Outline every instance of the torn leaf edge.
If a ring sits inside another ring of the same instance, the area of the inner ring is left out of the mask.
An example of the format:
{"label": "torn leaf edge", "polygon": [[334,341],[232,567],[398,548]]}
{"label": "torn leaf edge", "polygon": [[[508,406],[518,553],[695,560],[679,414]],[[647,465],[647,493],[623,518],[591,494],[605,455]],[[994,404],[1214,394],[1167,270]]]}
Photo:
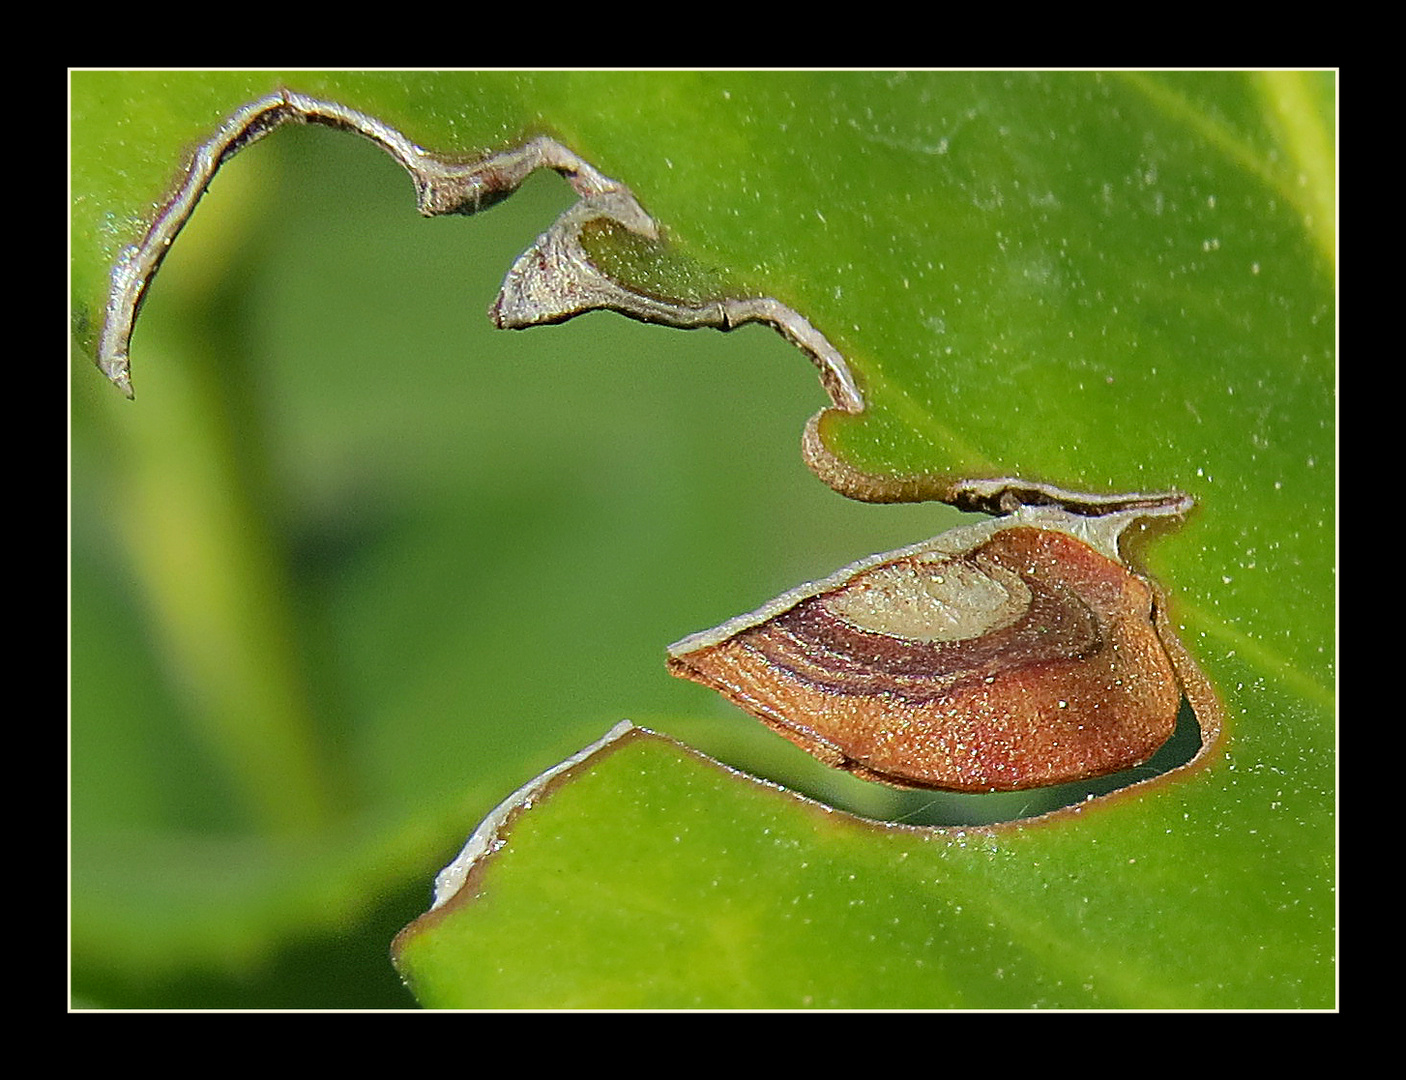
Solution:
{"label": "torn leaf edge", "polygon": [[[1182,513],[1192,505],[1189,497],[1177,492],[1102,495],[1071,492],[1043,483],[1010,478],[977,480],[930,474],[906,476],[867,473],[840,460],[828,446],[820,429],[831,413],[862,414],[866,402],[844,356],[801,314],[773,297],[721,297],[691,305],[649,295],[608,277],[588,258],[580,241],[582,226],[603,216],[650,240],[659,241],[660,229],[626,185],[609,177],[555,139],[544,135],[465,164],[426,151],[393,127],[365,113],[284,88],[238,108],[190,155],[173,194],[160,207],[140,242],[123,248],[113,264],[96,360],[99,369],[131,399],[130,343],[138,314],[157,270],[223,162],[286,123],[318,124],[358,134],[380,146],[406,170],[414,181],[418,211],[425,216],[475,213],[511,196],[534,171],[545,167],[562,174],[580,198],[510,269],[489,314],[500,328],[518,328],[560,322],[588,310],[611,309],[641,321],[681,328],[710,327],[726,331],[753,321],[769,325],[810,358],[832,403],[809,419],[802,437],[802,457],[817,476],[838,492],[863,502],[943,501],[964,510],[1010,515],[1022,507],[1051,506],[1093,518],[1139,510],[1145,513]],[[1219,737],[1221,709],[1215,693],[1173,633],[1160,601],[1158,626],[1203,729],[1202,750],[1184,769],[1202,760]],[[634,728],[622,726],[522,790],[539,790],[558,775]]]}
{"label": "torn leaf edge", "polygon": [[581,199],[513,266],[490,313],[499,327],[516,328],[563,321],[587,310],[612,309],[642,321],[682,328],[711,327],[725,331],[752,322],[770,325],[812,360],[835,409],[852,414],[864,411],[864,400],[844,357],[807,319],[786,305],[771,297],[719,297],[697,306],[656,298],[609,278],[589,261],[580,242],[580,228],[590,219],[603,216],[650,240],[659,241],[660,229],[626,185],[607,176],[556,140],[544,135],[469,163],[452,161],[426,151],[390,125],[350,107],[282,89],[237,109],[188,159],[175,191],[157,212],[141,241],[123,248],[114,262],[95,363],[128,398],[134,397],[130,366],[130,343],[140,309],[157,270],[224,161],[286,123],[318,124],[359,134],[381,147],[409,173],[415,185],[418,211],[424,216],[473,214],[508,197],[538,168],[548,168],[564,176]]}
{"label": "torn leaf edge", "polygon": [[123,248],[114,261],[96,357],[97,366],[128,398],[134,397],[129,351],[137,317],[157,270],[224,161],[286,123],[316,124],[356,133],[381,147],[407,171],[414,183],[418,211],[424,216],[476,213],[509,197],[536,170],[547,167],[563,176],[580,198],[510,268],[489,313],[497,327],[515,329],[561,322],[587,311],[609,309],[644,322],[685,329],[709,327],[725,331],[753,322],[769,325],[813,362],[832,405],[811,416],[802,435],[802,459],[829,487],[855,500],[875,502],[942,501],[966,510],[1009,514],[1017,503],[1055,503],[1077,513],[1100,513],[1180,496],[1176,493],[1074,496],[1042,483],[1013,480],[983,481],[931,473],[909,475],[868,473],[839,459],[821,432],[833,414],[863,414],[866,401],[846,358],[808,319],[773,296],[719,296],[695,304],[655,296],[609,277],[590,260],[581,242],[582,228],[603,217],[651,241],[661,241],[661,229],[626,185],[608,176],[552,137],[541,136],[466,163],[428,152],[393,127],[359,110],[283,88],[238,108],[189,156],[173,194],[160,206],[141,241]]}
{"label": "torn leaf edge", "polygon": [[[1207,765],[1221,737],[1220,706],[1213,689],[1173,634],[1167,647],[1188,699],[1200,718],[1204,707],[1213,727],[1203,730],[1202,746],[1190,760],[1176,768],[1079,803],[1068,805],[1041,815],[985,825],[917,825],[864,817],[806,796],[783,785],[739,770],[671,737],[623,719],[599,739],[534,778],[501,802],[478,824],[458,854],[436,877],[432,906],[396,934],[390,951],[399,970],[405,943],[479,895],[481,879],[492,857],[509,843],[509,835],[518,816],[535,808],[576,772],[590,767],[593,761],[637,739],[656,740],[731,777],[773,791],[822,816],[886,832],[951,838],[959,842],[976,834],[998,839],[1012,832],[1044,827],[1128,800],[1186,778]],[[1167,618],[1159,601],[1159,631]]]}

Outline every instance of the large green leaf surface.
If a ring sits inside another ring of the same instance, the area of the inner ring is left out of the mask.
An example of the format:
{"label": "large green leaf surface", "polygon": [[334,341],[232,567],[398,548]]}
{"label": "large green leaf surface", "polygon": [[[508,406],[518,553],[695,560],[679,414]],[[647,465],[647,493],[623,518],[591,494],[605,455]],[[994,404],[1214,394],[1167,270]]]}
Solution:
{"label": "large green leaf surface", "polygon": [[547,131],[633,190],[683,253],[805,313],[852,360],[870,409],[822,425],[829,449],[864,473],[1014,475],[1097,491],[1184,489],[1199,500],[1195,515],[1142,553],[1230,720],[1207,767],[1049,821],[991,829],[883,830],[731,774],[664,739],[631,739],[517,819],[508,845],[484,867],[478,893],[401,958],[424,1003],[481,1006],[1329,1007],[1335,1002],[1334,725],[1334,85],[1326,74],[721,73],[73,74],[72,966],[81,1000],[108,1005],[409,1005],[386,959],[391,933],[424,908],[430,878],[500,798],[627,716],[736,766],[869,816],[983,822],[1046,804],[906,797],[823,771],[717,699],[664,673],[662,646],[872,551],[920,540],[963,519],[943,506],[863,506],[832,493],[800,464],[798,433],[824,397],[801,356],[766,330],[682,333],[601,314],[523,335],[491,331],[483,313],[508,265],[573,197],[550,175],[480,217],[418,220],[407,177],[374,146],[338,131],[283,129],[227,163],[155,281],[132,343],[136,403],[124,401],[89,363],[110,262],[170,186],[183,151],[240,105],[282,84],[378,115],[430,150],[468,156]]}

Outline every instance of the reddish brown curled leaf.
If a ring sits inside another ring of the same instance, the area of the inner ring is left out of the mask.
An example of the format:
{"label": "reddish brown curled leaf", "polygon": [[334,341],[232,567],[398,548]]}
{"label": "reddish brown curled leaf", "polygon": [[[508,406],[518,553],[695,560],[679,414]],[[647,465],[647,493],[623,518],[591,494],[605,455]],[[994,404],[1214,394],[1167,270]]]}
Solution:
{"label": "reddish brown curled leaf", "polygon": [[1104,775],[1143,763],[1172,735],[1183,694],[1178,668],[1162,638],[1154,587],[1123,564],[1117,553],[1117,535],[1138,516],[1181,513],[1186,503],[1088,516],[1060,507],[1024,507],[1009,517],[956,530],[918,545],[861,561],[820,582],[799,588],[751,614],[673,645],[668,662],[672,673],[712,687],[827,764],[895,786],[963,791],[1016,791]]}

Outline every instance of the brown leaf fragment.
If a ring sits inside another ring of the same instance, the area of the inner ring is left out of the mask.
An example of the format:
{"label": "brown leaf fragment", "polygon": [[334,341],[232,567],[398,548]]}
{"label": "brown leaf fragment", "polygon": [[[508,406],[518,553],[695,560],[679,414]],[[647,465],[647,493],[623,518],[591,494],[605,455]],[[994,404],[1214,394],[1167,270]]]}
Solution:
{"label": "brown leaf fragment", "polygon": [[[1117,536],[1138,517],[1181,514],[1186,500],[1095,515],[1049,506],[1022,507],[1009,517],[958,529],[917,545],[862,560],[821,581],[803,586],[751,613],[671,646],[668,664],[673,674],[710,686],[825,763],[893,786],[975,792],[1020,790],[1107,775],[1144,762],[1173,734],[1190,661],[1179,644],[1169,650],[1156,587],[1126,566],[1117,552]],[[1218,732],[1220,724],[1203,722],[1203,741]]]}

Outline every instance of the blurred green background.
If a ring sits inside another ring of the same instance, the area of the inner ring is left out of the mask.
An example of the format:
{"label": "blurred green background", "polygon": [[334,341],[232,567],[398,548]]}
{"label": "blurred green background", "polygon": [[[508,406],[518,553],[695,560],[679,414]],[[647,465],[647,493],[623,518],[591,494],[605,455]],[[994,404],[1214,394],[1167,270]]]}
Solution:
{"label": "blurred green background", "polygon": [[390,935],[426,907],[431,877],[487,810],[514,788],[629,717],[737,764],[879,815],[929,803],[828,773],[707,691],[665,674],[664,646],[868,553],[923,539],[962,518],[943,506],[860,506],[830,491],[803,466],[797,446],[803,422],[826,401],[810,364],[770,330],[674,332],[602,313],[530,333],[494,332],[484,314],[509,264],[573,198],[557,176],[535,176],[515,199],[477,218],[419,219],[405,173],[373,145],[323,129],[288,128],[227,164],[156,279],[133,339],[138,400],[126,402],[82,356],[72,364],[72,632],[73,984],[79,1002],[113,1005],[410,1005],[386,959]]}

